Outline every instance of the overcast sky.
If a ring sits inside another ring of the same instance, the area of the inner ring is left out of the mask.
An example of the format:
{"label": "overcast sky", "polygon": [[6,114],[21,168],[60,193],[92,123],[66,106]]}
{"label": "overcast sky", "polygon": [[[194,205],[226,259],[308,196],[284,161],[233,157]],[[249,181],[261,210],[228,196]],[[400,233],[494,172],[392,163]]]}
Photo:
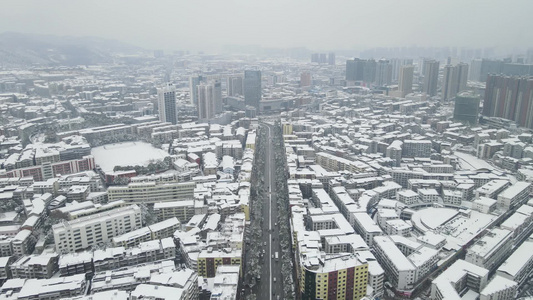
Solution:
{"label": "overcast sky", "polygon": [[61,35],[95,36],[115,39],[151,49],[175,49],[208,50],[231,44],[242,45],[259,45],[267,47],[305,47],[315,50],[354,49],[385,46],[436,46],[524,48],[533,47],[533,0],[329,0],[325,1],[307,0],[175,0],[171,1],[109,0],[76,1],[70,0],[15,0],[2,0],[0,14],[0,32],[12,31]]}

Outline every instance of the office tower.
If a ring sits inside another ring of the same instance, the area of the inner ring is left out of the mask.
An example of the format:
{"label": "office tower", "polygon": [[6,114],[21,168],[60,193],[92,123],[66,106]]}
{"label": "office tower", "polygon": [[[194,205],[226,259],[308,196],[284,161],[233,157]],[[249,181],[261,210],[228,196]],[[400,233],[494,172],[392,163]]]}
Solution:
{"label": "office tower", "polygon": [[245,70],[244,75],[244,92],[245,104],[252,106],[259,110],[259,105],[261,98],[261,71],[255,70]]}
{"label": "office tower", "polygon": [[514,77],[502,75],[495,75],[489,74],[487,78],[483,106],[483,115],[490,117],[499,117],[515,121],[520,126],[529,128],[533,128],[533,78],[529,77]]}
{"label": "office tower", "polygon": [[199,120],[207,120],[212,118],[218,113],[222,112],[222,100],[221,85],[220,81],[214,81],[207,83],[202,83],[197,86],[198,104],[198,116]]}
{"label": "office tower", "polygon": [[306,71],[307,72],[302,72],[300,78],[300,86],[303,87],[311,86],[312,81],[312,77],[310,72]]}
{"label": "office tower", "polygon": [[168,84],[163,87],[158,89],[158,95],[159,117],[161,122],[169,122],[173,124],[177,124],[178,119],[177,117],[176,96],[175,88],[172,84]]}
{"label": "office tower", "polygon": [[232,96],[243,95],[243,77],[240,75],[232,75],[227,77],[227,96]]}
{"label": "office tower", "polygon": [[190,79],[189,90],[190,88],[190,100],[192,105],[193,103],[196,107],[198,102],[197,92],[197,88],[196,88],[200,83],[205,81],[207,79],[206,78],[200,75],[198,76],[191,76]]}
{"label": "office tower", "polygon": [[477,124],[478,120],[480,101],[479,96],[467,91],[463,91],[458,94],[455,98],[454,111],[454,120],[473,125]]}
{"label": "office tower", "polygon": [[412,93],[412,89],[414,73],[414,67],[415,66],[411,65],[400,66],[399,76],[399,80],[398,87],[402,98],[406,96],[408,94]]}
{"label": "office tower", "polygon": [[391,84],[392,72],[392,66],[389,60],[384,59],[380,59],[377,63],[375,79],[375,84],[378,86],[382,86],[389,85]]}
{"label": "office tower", "polygon": [[336,60],[335,53],[331,52],[328,55],[328,64],[330,65],[334,65],[336,64]]}
{"label": "office tower", "polygon": [[423,74],[424,78],[422,91],[430,96],[435,96],[437,93],[438,74],[439,70],[439,62],[435,60],[431,60],[425,59],[423,67]]}

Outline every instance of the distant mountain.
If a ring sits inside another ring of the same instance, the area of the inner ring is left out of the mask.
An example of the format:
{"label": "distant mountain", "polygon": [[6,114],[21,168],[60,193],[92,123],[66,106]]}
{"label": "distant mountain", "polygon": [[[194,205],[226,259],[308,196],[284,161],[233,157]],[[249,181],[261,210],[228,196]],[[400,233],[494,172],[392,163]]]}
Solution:
{"label": "distant mountain", "polygon": [[28,34],[12,32],[0,33],[0,66],[35,65],[86,65],[110,62],[113,60],[113,56],[119,54],[136,54],[146,52],[144,49],[114,40],[92,37],[80,37]]}

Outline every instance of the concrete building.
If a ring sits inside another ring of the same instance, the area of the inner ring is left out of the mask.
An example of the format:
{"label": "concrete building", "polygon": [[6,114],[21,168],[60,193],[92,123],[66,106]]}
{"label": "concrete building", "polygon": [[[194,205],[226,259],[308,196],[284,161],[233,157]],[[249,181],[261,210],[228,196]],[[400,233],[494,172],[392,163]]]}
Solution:
{"label": "concrete building", "polygon": [[194,191],[196,184],[195,182],[136,182],[128,184],[128,186],[117,186],[109,187],[108,192],[108,197],[110,202],[119,200],[123,200],[128,203],[151,203],[193,199]]}
{"label": "concrete building", "polygon": [[417,242],[412,241],[404,237],[395,235],[396,236],[380,236],[374,237],[374,248],[378,261],[385,271],[386,274],[393,287],[398,291],[409,292],[414,288],[416,283],[425,278],[437,265],[439,251],[425,246]]}
{"label": "concrete building", "polygon": [[307,71],[303,72],[302,72],[300,76],[300,87],[307,87],[312,85],[312,77],[311,72]]}
{"label": "concrete building", "polygon": [[513,77],[498,75],[488,75],[486,84],[482,115],[489,117],[498,117],[515,121],[517,125],[529,128],[533,128],[533,111],[531,101],[527,100],[533,96],[533,78],[527,77]]}
{"label": "concrete building", "polygon": [[511,251],[513,243],[512,232],[503,229],[495,228],[492,229],[467,250],[466,261],[489,270],[495,270],[505,259],[513,251]]}
{"label": "concrete building", "polygon": [[529,198],[531,183],[523,181],[519,181],[505,189],[497,196],[498,206],[505,210],[507,210],[521,204],[524,204]]}
{"label": "concrete building", "polygon": [[326,255],[322,257],[307,259],[301,262],[300,296],[302,300],[327,299],[361,299],[366,295],[368,276],[368,265],[366,261],[362,261],[352,254],[343,253],[345,254]]}
{"label": "concrete building", "polygon": [[109,241],[114,237],[119,235],[125,232],[129,232],[137,229],[141,227],[141,210],[137,205],[123,207],[115,209],[98,214],[80,218],[70,221],[66,221],[52,226],[56,249],[58,253],[67,252],[73,252],[79,250],[85,249],[95,244]]}
{"label": "concrete building", "polygon": [[479,96],[475,95],[470,92],[460,92],[455,98],[453,119],[467,124],[474,125],[478,124],[478,117],[479,113],[480,101]]}
{"label": "concrete building", "polygon": [[199,276],[208,277],[208,278],[216,276],[216,272],[218,267],[222,265],[241,265],[242,250],[238,249],[222,250],[217,250],[210,248],[202,250],[198,255],[197,262],[197,271]]}
{"label": "concrete building", "polygon": [[503,300],[512,300],[516,299],[518,284],[515,282],[502,276],[496,275],[492,279],[483,289],[480,293],[480,300],[496,300],[494,299]]}
{"label": "concrete building", "polygon": [[243,76],[241,75],[230,75],[232,76],[228,76],[227,81],[226,87],[227,91],[227,96],[232,96],[230,97],[237,96],[243,96]]}
{"label": "concrete building", "polygon": [[374,83],[378,86],[386,86],[391,84],[392,80],[392,66],[389,60],[384,59],[380,59],[377,63],[376,68],[376,74]]}
{"label": "concrete building", "polygon": [[422,90],[425,93],[430,96],[436,96],[437,94],[438,79],[439,67],[439,61],[426,59],[423,64],[423,71],[422,73],[424,77],[423,79]]}
{"label": "concrete building", "polygon": [[257,70],[245,70],[244,75],[244,94],[245,104],[253,107],[259,110],[259,103],[262,97],[262,90],[261,71]]}
{"label": "concrete building", "polygon": [[404,140],[402,148],[402,157],[429,157],[431,153],[432,145],[431,141],[429,140]]}
{"label": "concrete building", "polygon": [[489,270],[483,268],[462,260],[458,260],[449,267],[436,278],[432,281],[431,294],[431,299],[440,300],[447,299],[454,300],[458,300],[462,299],[459,293],[461,293],[468,289],[478,293],[487,285]]}
{"label": "concrete building", "polygon": [[198,104],[198,91],[197,86],[199,85],[207,79],[206,77],[199,75],[195,76],[191,76],[189,79],[190,103],[191,102],[196,108]]}
{"label": "concrete building", "polygon": [[514,281],[521,285],[528,281],[533,271],[533,241],[525,241],[522,245],[515,250],[501,265],[496,272],[498,275]]}
{"label": "concrete building", "polygon": [[146,227],[143,227],[133,231],[117,236],[112,239],[112,242],[115,247],[132,247],[138,245],[143,242],[154,240],[158,240],[170,237],[172,237],[175,231],[181,229],[181,224],[179,220],[174,217],[159,222]]}
{"label": "concrete building", "polygon": [[455,65],[448,65],[444,66],[443,76],[442,91],[442,96],[441,98],[444,102],[455,98],[458,93],[466,90],[467,84],[466,86],[467,81],[468,71],[468,65],[463,63]]}
{"label": "concrete building", "polygon": [[177,124],[178,119],[177,115],[176,98],[176,91],[174,85],[168,84],[163,87],[158,89],[158,100],[159,118],[161,122],[169,122],[173,124]]}
{"label": "concrete building", "polygon": [[409,94],[413,92],[412,85],[413,87],[414,70],[414,66],[412,65],[404,65],[406,66],[401,66],[399,72],[398,87],[402,98]]}

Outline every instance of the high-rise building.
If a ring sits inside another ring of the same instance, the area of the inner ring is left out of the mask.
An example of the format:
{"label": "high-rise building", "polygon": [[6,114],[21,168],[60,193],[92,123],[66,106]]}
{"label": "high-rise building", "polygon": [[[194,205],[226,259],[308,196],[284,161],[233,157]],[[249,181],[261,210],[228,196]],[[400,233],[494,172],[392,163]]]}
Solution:
{"label": "high-rise building", "polygon": [[312,53],[311,56],[311,62],[314,62],[319,63],[320,57],[319,53]]}
{"label": "high-rise building", "polygon": [[261,88],[261,71],[257,70],[245,70],[244,75],[244,92],[245,104],[252,106],[259,110],[259,105],[261,98],[262,89]]}
{"label": "high-rise building", "polygon": [[414,67],[415,66],[411,65],[400,66],[399,80],[398,87],[401,94],[401,97],[405,97],[405,95],[412,93],[412,89],[414,72]]}
{"label": "high-rise building", "polygon": [[311,258],[302,260],[301,271],[300,295],[302,300],[321,299],[360,299],[364,297],[367,291],[368,269],[368,262],[359,260],[355,255],[344,253],[338,253],[336,254],[330,254],[324,259]]}
{"label": "high-rise building", "polygon": [[454,120],[466,123],[473,125],[477,124],[478,120],[480,101],[479,96],[467,91],[463,91],[458,94],[455,98],[454,111]]}
{"label": "high-rise building", "polygon": [[336,58],[335,53],[331,52],[328,55],[328,64],[331,65],[335,65],[336,63]]}
{"label": "high-rise building", "polygon": [[471,64],[469,70],[469,75],[468,79],[472,81],[478,81],[480,80],[480,76],[482,61],[481,59],[475,59],[471,61]]}
{"label": "high-rise building", "polygon": [[375,79],[375,83],[377,86],[381,86],[390,85],[392,80],[392,66],[389,60],[384,59],[380,59],[377,63]]}
{"label": "high-rise building", "polygon": [[222,100],[221,85],[220,81],[214,81],[209,83],[202,83],[197,86],[198,104],[198,116],[199,120],[207,120],[212,118],[218,113],[222,112]]}
{"label": "high-rise building", "polygon": [[362,62],[360,59],[356,58],[355,59],[346,61],[346,72],[345,79],[348,81],[355,81],[362,80],[362,75],[363,67]]}
{"label": "high-rise building", "polygon": [[399,80],[400,72],[400,68],[403,66],[409,65],[413,65],[413,59],[401,59],[395,58],[397,59],[392,59],[390,60],[392,67],[392,82],[396,82]]}
{"label": "high-rise building", "polygon": [[320,53],[319,58],[319,63],[323,64],[327,63],[327,57],[326,53]]}
{"label": "high-rise building", "polygon": [[374,82],[375,78],[376,70],[376,61],[371,59],[367,60],[363,60],[358,58],[354,58],[353,60],[347,60],[346,65],[346,81],[357,81],[370,82]]}
{"label": "high-rise building", "polygon": [[306,72],[302,72],[300,76],[300,86],[303,87],[311,86],[312,81],[312,77],[310,72],[308,71],[304,71]]}
{"label": "high-rise building", "polygon": [[426,59],[425,61],[424,59],[423,72],[424,79],[423,84],[423,92],[431,96],[435,96],[437,93],[438,74],[439,70],[439,62],[435,60],[430,60]]}
{"label": "high-rise building", "polygon": [[442,100],[448,100],[453,98],[460,92],[466,90],[467,85],[468,65],[464,63],[460,63],[454,66],[448,65],[444,66],[442,89]]}
{"label": "high-rise building", "polygon": [[197,106],[198,101],[197,92],[197,86],[201,84],[200,83],[205,81],[207,79],[206,78],[200,75],[198,76],[191,76],[190,79],[189,90],[190,88],[190,101],[193,105]]}
{"label": "high-rise building", "polygon": [[487,78],[483,106],[483,115],[490,117],[499,117],[515,121],[520,126],[533,128],[533,78],[529,77],[515,77],[500,75],[495,75],[489,74]]}
{"label": "high-rise building", "polygon": [[232,75],[227,77],[227,96],[232,96],[243,95],[243,79],[242,75]]}
{"label": "high-rise building", "polygon": [[503,63],[503,61],[499,60],[482,59],[481,62],[480,66],[479,77],[477,80],[483,82],[487,80],[488,73],[489,74],[498,74],[502,73]]}
{"label": "high-rise building", "polygon": [[168,84],[163,87],[158,89],[158,95],[159,117],[161,122],[169,122],[173,124],[177,124],[178,119],[177,115],[176,98],[175,92],[176,93],[175,87],[171,84]]}

